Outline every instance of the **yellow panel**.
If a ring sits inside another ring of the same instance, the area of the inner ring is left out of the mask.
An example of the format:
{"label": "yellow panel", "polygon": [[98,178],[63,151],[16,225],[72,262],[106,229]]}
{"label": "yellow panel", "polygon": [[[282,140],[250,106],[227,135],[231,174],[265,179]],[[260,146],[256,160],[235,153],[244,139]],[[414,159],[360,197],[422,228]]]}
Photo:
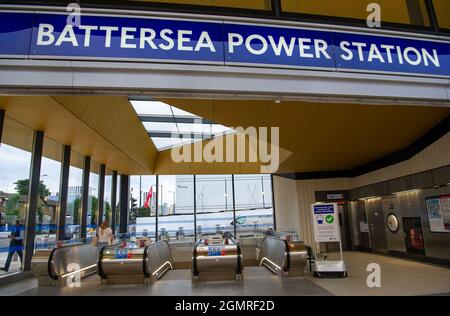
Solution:
{"label": "yellow panel", "polygon": [[442,28],[446,29],[450,29],[450,1],[448,0],[433,0],[433,3],[438,21],[439,27]]}
{"label": "yellow panel", "polygon": [[244,1],[240,0],[139,0],[145,2],[150,2],[165,3],[174,4],[195,5],[212,6],[234,8],[248,9],[259,10],[271,10],[271,0],[248,0]]}
{"label": "yellow panel", "polygon": [[[0,98],[0,103],[6,110],[7,116],[16,119],[31,129],[44,131],[46,135],[61,144],[71,145],[73,150],[83,155],[90,155],[93,161],[106,164],[109,168],[125,174],[148,174],[152,172],[157,152],[150,139],[141,125],[126,97],[114,97],[121,100],[122,107],[112,106],[111,97],[84,97],[80,96],[58,97],[4,97]],[[134,120],[135,124],[130,130],[135,132],[128,135],[131,141],[123,142],[124,149],[93,126],[80,119],[85,111],[89,111],[96,119],[101,117],[104,109],[103,103],[107,104],[108,99],[111,106],[107,106],[108,111],[117,111],[121,114],[116,116],[116,121],[110,122],[111,128],[119,130],[119,135],[126,131],[130,118]],[[18,134],[5,129],[6,139],[12,135]],[[21,147],[20,140],[15,140],[13,146]],[[140,148],[131,153],[127,148]],[[95,112],[92,108],[97,108],[99,112]]]}
{"label": "yellow panel", "polygon": [[16,147],[26,151],[31,152],[32,148],[33,140],[33,130],[25,126],[19,122],[13,119],[8,116],[5,116],[4,122],[1,142],[10,146]]}
{"label": "yellow panel", "polygon": [[381,5],[381,20],[385,22],[390,22],[406,24],[414,24],[426,26],[430,26],[428,15],[424,4],[424,0],[417,0],[419,5],[419,15],[423,17],[418,21],[410,18],[407,2],[406,0],[379,0],[375,1],[369,0],[310,0],[281,0],[282,6],[282,10],[287,12],[338,17],[360,19],[366,20],[369,14],[367,7],[369,3],[377,3]]}

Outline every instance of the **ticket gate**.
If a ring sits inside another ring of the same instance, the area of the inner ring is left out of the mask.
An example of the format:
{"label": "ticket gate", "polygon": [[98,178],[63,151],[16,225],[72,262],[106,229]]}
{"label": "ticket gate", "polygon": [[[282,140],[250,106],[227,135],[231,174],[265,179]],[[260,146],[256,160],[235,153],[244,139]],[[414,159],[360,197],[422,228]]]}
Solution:
{"label": "ticket gate", "polygon": [[78,243],[50,249],[40,249],[36,251],[32,258],[31,265],[31,272],[33,276],[37,278],[39,286],[58,285],[69,285],[88,275],[95,273],[97,266],[97,260],[99,252],[99,248],[95,247],[90,244]]}
{"label": "ticket gate", "polygon": [[241,280],[243,269],[241,248],[238,242],[233,239],[228,239],[226,238],[215,241],[211,241],[207,239],[200,239],[195,245],[193,250],[192,267],[192,276],[194,281],[200,280],[202,281],[219,280],[230,279]]}
{"label": "ticket gate", "polygon": [[123,247],[119,245],[108,246],[103,248],[99,256],[97,266],[97,272],[101,278],[103,284],[149,284],[159,279],[169,270],[174,268],[174,263],[169,244],[165,241],[161,241],[148,245],[144,247],[139,247],[134,243],[128,243]]}
{"label": "ticket gate", "polygon": [[289,277],[304,276],[304,272],[307,262],[307,250],[303,241],[289,241],[269,236],[268,236],[263,239],[260,252],[260,265],[265,267],[273,273],[281,277]]}

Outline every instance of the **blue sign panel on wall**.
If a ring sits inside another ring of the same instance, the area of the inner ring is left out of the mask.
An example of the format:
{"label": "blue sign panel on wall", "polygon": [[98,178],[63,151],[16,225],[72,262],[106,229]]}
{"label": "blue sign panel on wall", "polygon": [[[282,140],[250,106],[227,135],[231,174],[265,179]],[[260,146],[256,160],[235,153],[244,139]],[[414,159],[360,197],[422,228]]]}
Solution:
{"label": "blue sign panel on wall", "polygon": [[0,13],[0,57],[17,56],[34,59],[99,60],[150,62],[208,63],[219,65],[245,65],[263,67],[277,67],[315,69],[330,71],[353,71],[371,73],[379,72],[409,75],[426,75],[442,77],[450,77],[450,42],[441,40],[412,39],[399,36],[378,35],[285,26],[260,25],[222,21],[215,22],[183,19],[82,14],[81,25],[73,26],[67,20],[67,14],[57,13],[5,12]]}
{"label": "blue sign panel on wall", "polygon": [[30,40],[31,37],[34,14],[30,13],[29,14],[23,13],[0,13],[0,55],[27,56],[29,52]]}

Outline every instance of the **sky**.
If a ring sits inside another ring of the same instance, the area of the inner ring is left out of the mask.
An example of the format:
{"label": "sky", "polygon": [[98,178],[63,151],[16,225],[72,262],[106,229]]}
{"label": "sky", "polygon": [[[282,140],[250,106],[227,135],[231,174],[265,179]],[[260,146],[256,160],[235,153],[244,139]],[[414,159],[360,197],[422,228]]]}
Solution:
{"label": "sky", "polygon": [[[8,193],[15,193],[15,186],[14,182],[21,179],[28,179],[29,177],[31,158],[31,153],[2,143],[0,147],[0,191]],[[41,165],[41,179],[49,189],[52,195],[56,194],[59,190],[60,170],[61,166],[60,162],[43,157]],[[76,174],[72,173],[71,176],[72,182],[81,184],[81,169],[79,173]]]}

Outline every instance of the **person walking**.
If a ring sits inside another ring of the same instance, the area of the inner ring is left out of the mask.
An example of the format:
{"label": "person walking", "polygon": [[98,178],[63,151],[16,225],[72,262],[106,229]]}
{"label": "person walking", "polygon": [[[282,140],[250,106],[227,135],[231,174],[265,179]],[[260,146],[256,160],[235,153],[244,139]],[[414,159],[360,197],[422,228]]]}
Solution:
{"label": "person walking", "polygon": [[0,268],[0,270],[2,270],[6,272],[8,272],[14,253],[17,252],[18,255],[22,265],[23,259],[23,246],[24,232],[24,228],[20,220],[16,220],[16,224],[13,229],[11,233],[12,234],[8,236],[11,240],[10,242],[8,255],[4,268]]}
{"label": "person walking", "polygon": [[113,233],[108,220],[104,220],[100,226],[99,225],[98,234],[98,243],[101,245],[111,245],[114,241]]}

